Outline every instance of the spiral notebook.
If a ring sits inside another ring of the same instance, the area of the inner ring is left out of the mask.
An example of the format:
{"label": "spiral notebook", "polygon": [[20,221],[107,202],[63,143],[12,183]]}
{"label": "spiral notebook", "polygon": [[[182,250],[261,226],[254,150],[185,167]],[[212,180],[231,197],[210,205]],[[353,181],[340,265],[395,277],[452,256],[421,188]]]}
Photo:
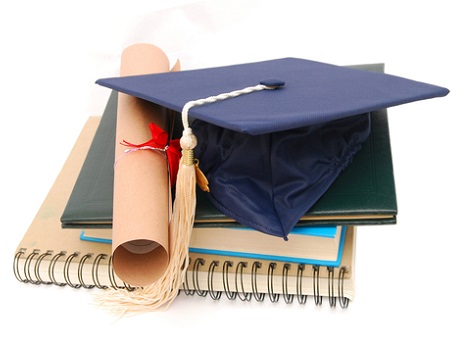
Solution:
{"label": "spiral notebook", "polygon": [[[114,274],[111,263],[111,244],[80,240],[80,231],[61,228],[60,217],[80,171],[100,121],[100,117],[90,117],[84,127],[65,163],[27,231],[18,245],[13,260],[13,273],[19,281],[32,284],[45,284],[83,288],[133,288],[126,285]],[[190,264],[183,290],[187,295],[195,294],[216,299],[226,295],[229,299],[241,299],[262,301],[267,294],[272,302],[277,302],[281,295],[287,303],[293,302],[295,295],[299,303],[304,303],[308,295],[314,296],[316,304],[321,304],[322,296],[327,296],[332,307],[338,299],[342,307],[346,307],[354,295],[354,273],[355,227],[347,227],[345,242],[340,267],[330,268],[318,265],[295,264],[269,260],[262,260],[197,253],[190,253]]]}

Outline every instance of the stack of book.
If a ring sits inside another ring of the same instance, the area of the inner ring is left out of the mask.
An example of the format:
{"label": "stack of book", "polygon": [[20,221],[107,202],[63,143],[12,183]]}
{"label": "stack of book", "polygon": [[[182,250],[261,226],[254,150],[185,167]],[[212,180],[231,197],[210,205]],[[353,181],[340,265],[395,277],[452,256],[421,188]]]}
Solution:
{"label": "stack of book", "polygon": [[[396,224],[397,208],[387,113],[384,108],[371,114],[371,134],[362,148],[328,190],[300,220],[286,241],[282,238],[271,236],[241,225],[217,210],[208,200],[204,192],[198,192],[195,223],[189,248],[190,263],[182,289],[185,294],[193,294],[218,299],[224,296],[230,299],[253,300],[260,302],[264,300],[305,303],[310,295],[318,306],[325,297],[331,306],[347,307],[355,292],[355,250],[357,225]],[[89,118],[54,184],[32,223],[17,248],[14,260],[14,273],[19,281],[30,283],[65,285],[76,288],[133,289],[115,274],[112,264],[112,227],[115,139],[118,92],[112,91],[102,116]],[[354,67],[383,72],[383,64],[373,64]]]}

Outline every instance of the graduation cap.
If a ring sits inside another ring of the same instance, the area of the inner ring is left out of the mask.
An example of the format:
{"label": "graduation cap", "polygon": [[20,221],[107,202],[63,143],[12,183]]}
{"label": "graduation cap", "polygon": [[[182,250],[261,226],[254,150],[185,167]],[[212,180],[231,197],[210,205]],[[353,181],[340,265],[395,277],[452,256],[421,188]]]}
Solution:
{"label": "graduation cap", "polygon": [[[370,112],[411,102],[448,95],[449,89],[396,76],[295,58],[285,58],[266,61],[221,67],[176,72],[98,79],[98,84],[154,103],[181,113],[184,127],[182,142],[183,154],[192,166],[195,157],[199,159],[201,168],[209,181],[209,198],[216,208],[236,221],[269,234],[287,238],[290,231],[298,221],[329,187],[367,138],[370,131]],[[188,223],[193,222],[193,215],[188,214]]]}

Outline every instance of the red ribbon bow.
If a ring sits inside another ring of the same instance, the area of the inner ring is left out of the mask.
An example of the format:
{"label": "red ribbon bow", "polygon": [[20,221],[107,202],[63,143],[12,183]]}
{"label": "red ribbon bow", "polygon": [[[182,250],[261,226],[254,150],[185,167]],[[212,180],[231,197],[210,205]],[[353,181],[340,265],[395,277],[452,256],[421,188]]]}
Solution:
{"label": "red ribbon bow", "polygon": [[121,144],[129,147],[136,148],[143,148],[161,151],[166,153],[166,155],[169,165],[169,171],[171,186],[175,185],[178,171],[181,154],[180,140],[178,139],[170,140],[168,144],[168,134],[155,124],[151,122],[149,126],[152,137],[153,138],[139,145],[130,143],[124,140]]}

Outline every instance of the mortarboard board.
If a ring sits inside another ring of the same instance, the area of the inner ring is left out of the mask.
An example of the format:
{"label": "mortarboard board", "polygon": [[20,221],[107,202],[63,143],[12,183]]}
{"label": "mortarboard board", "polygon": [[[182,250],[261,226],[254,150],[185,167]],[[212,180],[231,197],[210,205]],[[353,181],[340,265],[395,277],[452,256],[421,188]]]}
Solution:
{"label": "mortarboard board", "polygon": [[[445,88],[400,77],[295,58],[286,58],[231,66],[176,72],[98,79],[98,84],[154,103],[183,114],[186,107],[184,128],[188,128],[188,119],[198,141],[195,153],[209,181],[211,202],[223,213],[243,224],[273,235],[286,237],[297,222],[327,189],[366,139],[369,133],[370,123],[369,112],[416,101],[447,95],[449,91]],[[245,90],[254,85],[264,85],[273,91],[260,88],[245,92],[233,92]],[[232,94],[208,102],[202,101],[216,95],[228,95]],[[196,100],[201,100],[188,108],[185,106]]]}

